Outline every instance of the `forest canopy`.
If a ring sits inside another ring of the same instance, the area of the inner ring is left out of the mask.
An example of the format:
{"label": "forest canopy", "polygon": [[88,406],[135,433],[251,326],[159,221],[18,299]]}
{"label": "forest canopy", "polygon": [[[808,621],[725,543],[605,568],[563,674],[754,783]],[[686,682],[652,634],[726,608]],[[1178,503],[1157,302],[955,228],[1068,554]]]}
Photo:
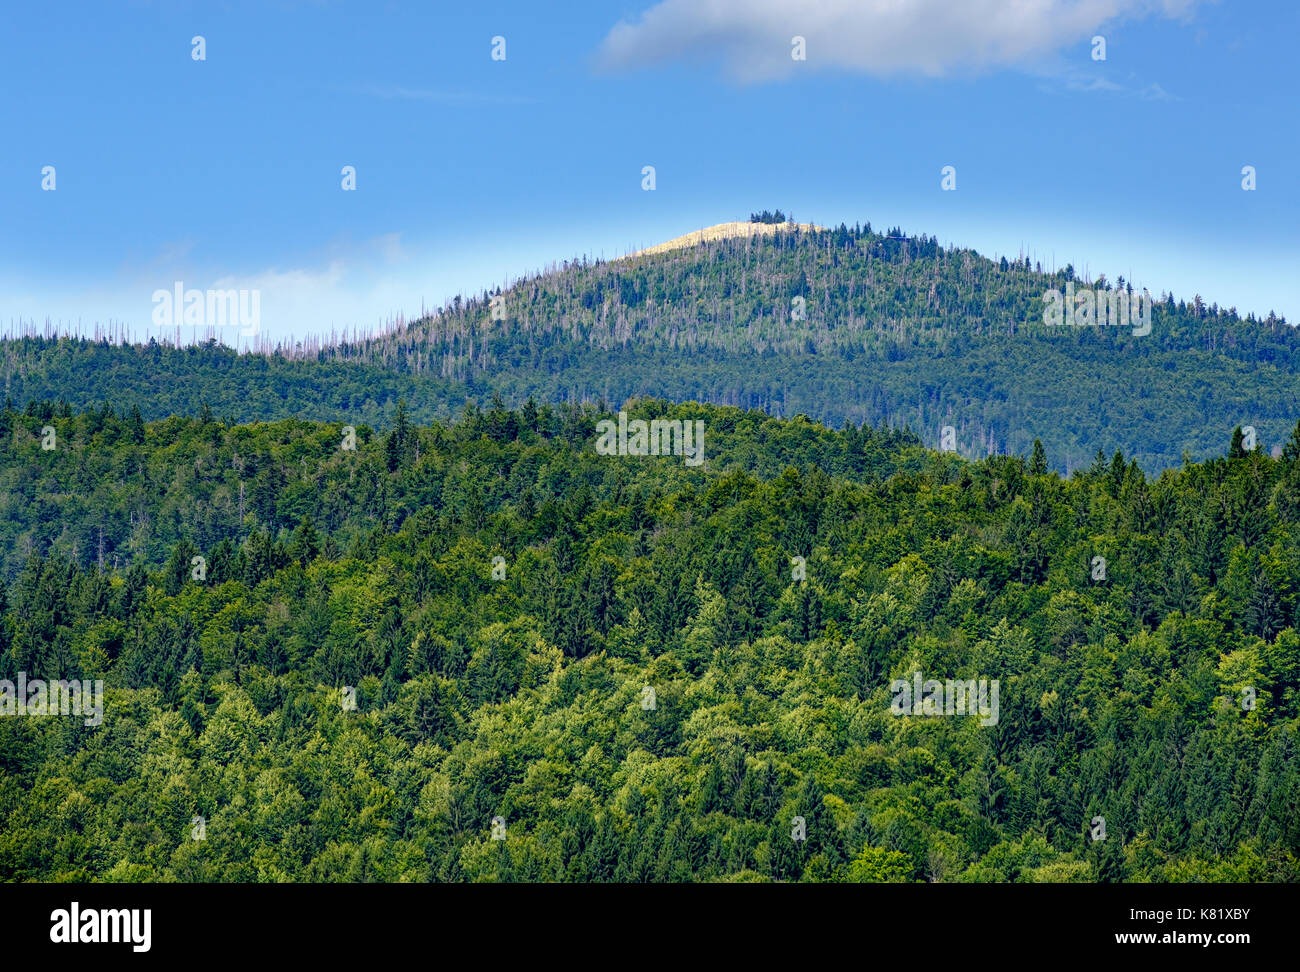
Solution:
{"label": "forest canopy", "polygon": [[[1100,456],[1065,480],[1044,451],[974,461],[926,450],[910,433],[853,424],[839,430],[736,408],[643,399],[627,405],[630,415],[703,420],[709,460],[699,469],[672,457],[597,456],[595,406],[469,407],[453,422],[414,423],[403,405],[377,430],[310,421],[229,424],[210,414],[144,422],[135,408],[5,410],[0,449],[10,555],[0,612],[0,678],[103,679],[106,694],[102,726],[57,716],[0,717],[0,879],[71,881],[741,881],[1279,881],[1300,879],[1300,635],[1300,430],[1277,459],[1225,435],[1227,454],[1149,478],[1129,456]],[[891,683],[914,677],[999,681],[998,721],[891,712]]]}

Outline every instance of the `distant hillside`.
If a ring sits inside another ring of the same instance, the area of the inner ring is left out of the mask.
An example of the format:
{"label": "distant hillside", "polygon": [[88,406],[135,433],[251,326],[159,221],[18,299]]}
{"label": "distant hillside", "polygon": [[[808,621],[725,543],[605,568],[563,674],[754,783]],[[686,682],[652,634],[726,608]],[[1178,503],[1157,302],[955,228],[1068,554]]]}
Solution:
{"label": "distant hillside", "polygon": [[[32,553],[56,553],[80,564],[163,563],[177,543],[187,539],[207,548],[224,540],[238,542],[253,529],[292,530],[306,513],[341,542],[350,542],[382,523],[399,523],[425,505],[441,506],[451,499],[427,488],[397,503],[384,484],[342,448],[344,423],[308,423],[295,419],[253,426],[231,426],[210,415],[145,423],[134,413],[95,408],[79,414],[44,404],[19,413],[0,408],[0,581],[12,580]],[[892,429],[832,431],[804,420],[780,421],[757,411],[645,400],[630,404],[632,417],[688,416],[707,421],[706,464],[713,473],[736,470],[773,479],[792,467],[849,477],[859,482],[876,481],[898,472],[918,473],[936,462],[913,436]],[[584,450],[592,458],[598,412],[589,406],[525,406],[518,414],[498,408],[470,410],[453,423],[437,423],[423,446],[412,437],[408,466],[453,436],[468,449],[506,440],[553,440],[567,451]],[[365,423],[354,427],[356,452],[398,445],[408,417],[403,412],[393,430],[380,437]],[[699,471],[679,461],[655,477],[673,482],[696,482]],[[506,484],[490,484],[486,472],[475,489],[475,503]],[[54,449],[42,449],[45,428],[55,429]],[[958,460],[946,456],[939,465],[955,468]],[[381,455],[396,466],[398,456]]]}
{"label": "distant hillside", "polygon": [[28,339],[0,344],[5,394],[20,406],[30,398],[64,398],[74,406],[138,404],[146,418],[197,413],[202,405],[238,421],[287,417],[385,424],[400,396],[418,421],[446,417],[472,401],[619,402],[635,395],[759,408],[779,417],[801,413],[830,424],[908,425],[933,447],[948,424],[962,455],[1025,454],[1038,437],[1056,468],[1074,470],[1118,449],[1152,472],[1192,458],[1221,455],[1234,427],[1250,425],[1265,450],[1282,442],[1300,415],[1300,345],[1292,327],[1272,314],[1260,321],[1206,301],[1159,294],[1147,336],[1116,327],[1048,327],[1043,320],[1045,290],[1088,286],[1113,294],[1126,280],[1080,281],[1071,266],[1051,272],[1025,258],[992,260],[973,251],[940,246],[935,238],[847,225],[832,229],[753,222],[720,224],[616,261],[580,259],[518,282],[502,293],[455,300],[441,311],[382,337],[336,345],[307,357],[237,356],[219,347],[175,349]]}

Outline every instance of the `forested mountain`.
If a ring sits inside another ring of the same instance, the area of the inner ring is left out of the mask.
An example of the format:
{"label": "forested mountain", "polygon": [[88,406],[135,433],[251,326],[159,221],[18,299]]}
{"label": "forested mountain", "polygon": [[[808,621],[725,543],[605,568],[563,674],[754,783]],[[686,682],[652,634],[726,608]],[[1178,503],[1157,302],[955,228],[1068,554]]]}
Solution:
{"label": "forested mountain", "polygon": [[[9,548],[24,553],[0,611],[0,677],[105,679],[103,725],[62,717],[0,718],[0,880],[402,880],[1259,881],[1300,879],[1300,427],[1277,460],[1234,437],[1227,455],[1151,477],[1120,453],[1061,479],[1043,452],[973,461],[925,450],[911,435],[866,427],[837,430],[733,408],[642,400],[629,416],[703,421],[707,462],[693,469],[676,456],[597,456],[595,408],[470,409],[454,423],[415,424],[400,410],[384,434],[357,427],[354,450],[342,425],[294,420],[231,426],[210,415],[145,423],[132,411],[6,410],[0,446]],[[998,717],[895,714],[892,681],[923,677],[998,681]]]}
{"label": "forested mountain", "polygon": [[513,407],[533,396],[538,402],[617,403],[636,395],[727,404],[827,422],[909,427],[934,446],[944,425],[955,428],[957,450],[971,458],[994,453],[1026,455],[1035,437],[1044,443],[1055,467],[1067,472],[1089,463],[1096,452],[1121,449],[1149,473],[1218,453],[1234,426],[1253,426],[1266,450],[1283,442],[1300,407],[1300,345],[1292,327],[1274,314],[1260,321],[1201,299],[1157,294],[1149,335],[1118,327],[1048,327],[1043,320],[1045,291],[1069,286],[1130,290],[1128,280],[1078,280],[1072,266],[1048,272],[1027,258],[989,260],[970,250],[941,247],[935,239],[860,226],[786,231],[765,212],[749,228],[767,235],[714,239],[612,261],[575,260],[519,281],[504,293],[462,299],[393,333],[305,352],[238,356],[222,347],[121,347],[104,342],[26,338],[0,344],[5,393],[13,402],[62,398],[77,408],[138,404],[145,418],[198,414],[203,405],[237,422],[293,417],[379,426],[391,422],[396,399],[405,397],[415,421],[453,417],[469,401],[485,406],[494,392]]}

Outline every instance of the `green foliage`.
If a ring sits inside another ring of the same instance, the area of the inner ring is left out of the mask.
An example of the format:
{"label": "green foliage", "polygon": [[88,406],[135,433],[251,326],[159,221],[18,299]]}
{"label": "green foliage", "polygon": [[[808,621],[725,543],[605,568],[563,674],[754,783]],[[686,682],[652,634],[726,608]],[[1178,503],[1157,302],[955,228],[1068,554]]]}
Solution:
{"label": "green foliage", "polygon": [[[595,407],[470,408],[455,424],[397,421],[385,437],[358,427],[356,451],[341,449],[341,426],[294,420],[244,425],[175,417],[141,426],[110,409],[2,415],[13,433],[0,450],[10,556],[0,615],[0,677],[103,678],[108,689],[101,727],[63,716],[0,717],[0,879],[64,881],[1284,881],[1300,880],[1300,508],[1292,499],[1300,458],[1251,452],[1147,476],[1122,454],[1064,480],[1036,459],[997,457],[974,462],[926,451],[906,434],[868,427],[838,430],[733,408],[643,400],[628,406],[633,416],[703,419],[707,463],[595,454]],[[998,679],[1000,720],[892,714],[890,682],[919,670],[934,678]],[[42,451],[38,431],[52,421],[59,448]],[[1107,839],[1090,839],[1092,817],[1105,816]],[[1095,555],[1108,561],[1103,581],[1091,575]]]}

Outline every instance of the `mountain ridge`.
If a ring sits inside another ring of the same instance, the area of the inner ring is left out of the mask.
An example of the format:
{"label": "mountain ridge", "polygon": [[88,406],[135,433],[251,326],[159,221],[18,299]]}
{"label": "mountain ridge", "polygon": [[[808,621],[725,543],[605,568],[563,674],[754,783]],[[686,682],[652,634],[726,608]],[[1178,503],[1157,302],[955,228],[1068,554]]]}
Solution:
{"label": "mountain ridge", "polygon": [[933,447],[950,425],[958,452],[972,459],[995,452],[1026,454],[1035,437],[1044,441],[1051,464],[1067,472],[1120,449],[1153,473],[1192,458],[1220,455],[1235,426],[1253,426],[1266,449],[1283,442],[1300,414],[1300,342],[1282,317],[1264,319],[1163,293],[1153,302],[1151,334],[1137,337],[1124,328],[1045,326],[1042,294],[1049,289],[1133,287],[1121,278],[1080,279],[1070,265],[1050,272],[1025,257],[997,260],[920,235],[844,225],[807,231],[745,230],[624,260],[580,259],[444,307],[391,333],[288,354],[237,355],[214,344],[198,348],[25,338],[0,344],[5,394],[16,401],[65,398],[75,406],[136,403],[147,418],[212,410],[235,421],[294,417],[384,425],[401,397],[416,420],[440,419],[486,402],[621,402],[633,397],[698,400],[841,424],[910,427]]}
{"label": "mountain ridge", "polygon": [[770,235],[780,232],[801,232],[823,231],[827,228],[810,223],[770,223],[751,221],[723,222],[699,229],[632,253],[619,259],[626,259],[657,254],[725,239]]}

